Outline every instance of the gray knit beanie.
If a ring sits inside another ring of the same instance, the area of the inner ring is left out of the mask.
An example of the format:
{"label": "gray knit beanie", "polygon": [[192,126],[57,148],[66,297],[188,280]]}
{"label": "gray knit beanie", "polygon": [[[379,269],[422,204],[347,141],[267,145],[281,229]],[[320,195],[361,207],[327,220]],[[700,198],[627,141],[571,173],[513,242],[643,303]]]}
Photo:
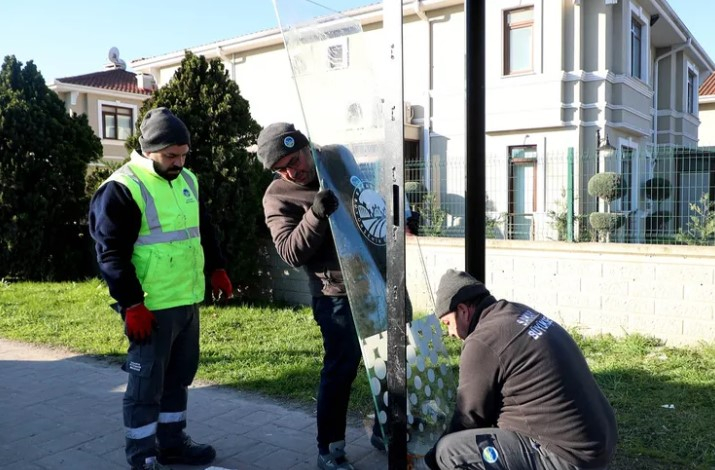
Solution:
{"label": "gray knit beanie", "polygon": [[257,142],[257,150],[258,158],[266,169],[270,169],[282,158],[307,146],[309,142],[306,136],[300,131],[295,129],[294,125],[290,123],[280,122],[276,122],[266,127],[260,132]]}
{"label": "gray knit beanie", "polygon": [[190,145],[190,134],[185,124],[168,109],[164,107],[158,107],[147,112],[140,126],[141,135],[139,140],[142,151],[146,153],[156,152],[173,145]]}
{"label": "gray knit beanie", "polygon": [[436,301],[435,314],[440,318],[445,315],[456,310],[458,304],[484,297],[490,294],[486,286],[466,272],[450,269],[441,278],[436,294]]}

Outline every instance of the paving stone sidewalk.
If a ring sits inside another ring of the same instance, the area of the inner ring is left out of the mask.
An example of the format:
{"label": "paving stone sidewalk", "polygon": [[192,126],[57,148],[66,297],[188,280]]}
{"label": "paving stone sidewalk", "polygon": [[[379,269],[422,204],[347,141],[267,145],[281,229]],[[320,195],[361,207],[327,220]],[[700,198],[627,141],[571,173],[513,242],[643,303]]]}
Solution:
{"label": "paving stone sidewalk", "polygon": [[[0,468],[30,470],[109,470],[128,469],[124,456],[121,405],[127,375],[117,366],[69,352],[0,339]],[[188,422],[187,432],[197,441],[210,443],[215,446],[218,456],[212,467],[235,470],[312,470],[316,468],[315,417],[305,410],[288,408],[272,400],[210,385],[196,384],[189,393]],[[369,431],[354,422],[347,432],[348,454],[358,470],[387,469],[387,457],[370,446]],[[174,466],[174,470],[202,469],[207,467]]]}

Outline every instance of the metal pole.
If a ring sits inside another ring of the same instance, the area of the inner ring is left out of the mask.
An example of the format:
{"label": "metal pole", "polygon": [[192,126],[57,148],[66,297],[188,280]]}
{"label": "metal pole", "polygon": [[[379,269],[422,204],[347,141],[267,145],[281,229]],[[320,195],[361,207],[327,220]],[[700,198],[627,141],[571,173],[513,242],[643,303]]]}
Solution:
{"label": "metal pole", "polygon": [[485,229],[486,211],[485,170],[485,10],[486,0],[465,0],[466,30],[466,191],[465,202],[466,206],[465,247],[465,270],[480,280],[485,281]]}
{"label": "metal pole", "polygon": [[383,6],[385,36],[387,40],[387,76],[385,134],[385,183],[390,186],[390,194],[385,194],[387,206],[387,242],[386,290],[388,319],[387,324],[387,360],[388,422],[388,470],[402,470],[407,469],[406,362],[405,267],[404,172],[404,116],[403,71],[402,0],[385,0]]}

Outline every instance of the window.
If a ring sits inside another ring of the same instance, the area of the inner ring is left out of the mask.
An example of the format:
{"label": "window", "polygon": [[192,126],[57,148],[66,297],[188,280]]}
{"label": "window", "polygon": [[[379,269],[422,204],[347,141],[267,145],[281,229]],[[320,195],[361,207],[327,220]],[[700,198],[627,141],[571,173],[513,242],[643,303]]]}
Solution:
{"label": "window", "polygon": [[537,160],[537,146],[530,145],[509,147],[509,183],[508,187],[509,215],[508,238],[528,240],[533,238],[533,215],[536,210],[537,174],[536,168]]}
{"label": "window", "polygon": [[102,137],[105,139],[124,140],[128,139],[132,134],[133,112],[131,108],[115,106],[102,105],[101,112],[102,117],[103,133]]}
{"label": "window", "polygon": [[643,27],[639,20],[632,16],[631,21],[631,76],[638,78],[643,78],[642,73],[642,39]]}
{"label": "window", "polygon": [[694,70],[688,67],[687,76],[687,100],[686,107],[687,113],[692,114],[696,114],[697,86],[696,87],[697,80],[697,76]]}
{"label": "window", "polygon": [[626,146],[621,146],[621,155],[620,168],[625,191],[624,195],[620,199],[621,207],[621,211],[625,213],[625,230],[624,230],[626,241],[632,241],[633,216],[632,212],[634,208],[633,199],[636,195],[630,190],[634,187],[633,179],[636,175],[634,158],[636,153],[636,149]]}
{"label": "window", "polygon": [[534,29],[533,16],[533,7],[527,7],[504,12],[504,74],[509,75],[532,72],[533,70],[533,33]]}
{"label": "window", "polygon": [[338,70],[348,68],[348,47],[347,38],[343,37],[329,44],[326,49],[327,57],[327,66],[329,70]]}

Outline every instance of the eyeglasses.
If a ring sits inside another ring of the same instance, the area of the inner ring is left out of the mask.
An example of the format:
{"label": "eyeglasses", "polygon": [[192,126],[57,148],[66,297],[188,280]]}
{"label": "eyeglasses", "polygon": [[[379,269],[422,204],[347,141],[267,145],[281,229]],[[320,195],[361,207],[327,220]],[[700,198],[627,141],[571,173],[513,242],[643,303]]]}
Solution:
{"label": "eyeglasses", "polygon": [[299,162],[300,156],[302,151],[300,151],[295,153],[287,163],[282,167],[276,167],[272,168],[273,173],[283,174],[287,173],[289,168],[295,169]]}

